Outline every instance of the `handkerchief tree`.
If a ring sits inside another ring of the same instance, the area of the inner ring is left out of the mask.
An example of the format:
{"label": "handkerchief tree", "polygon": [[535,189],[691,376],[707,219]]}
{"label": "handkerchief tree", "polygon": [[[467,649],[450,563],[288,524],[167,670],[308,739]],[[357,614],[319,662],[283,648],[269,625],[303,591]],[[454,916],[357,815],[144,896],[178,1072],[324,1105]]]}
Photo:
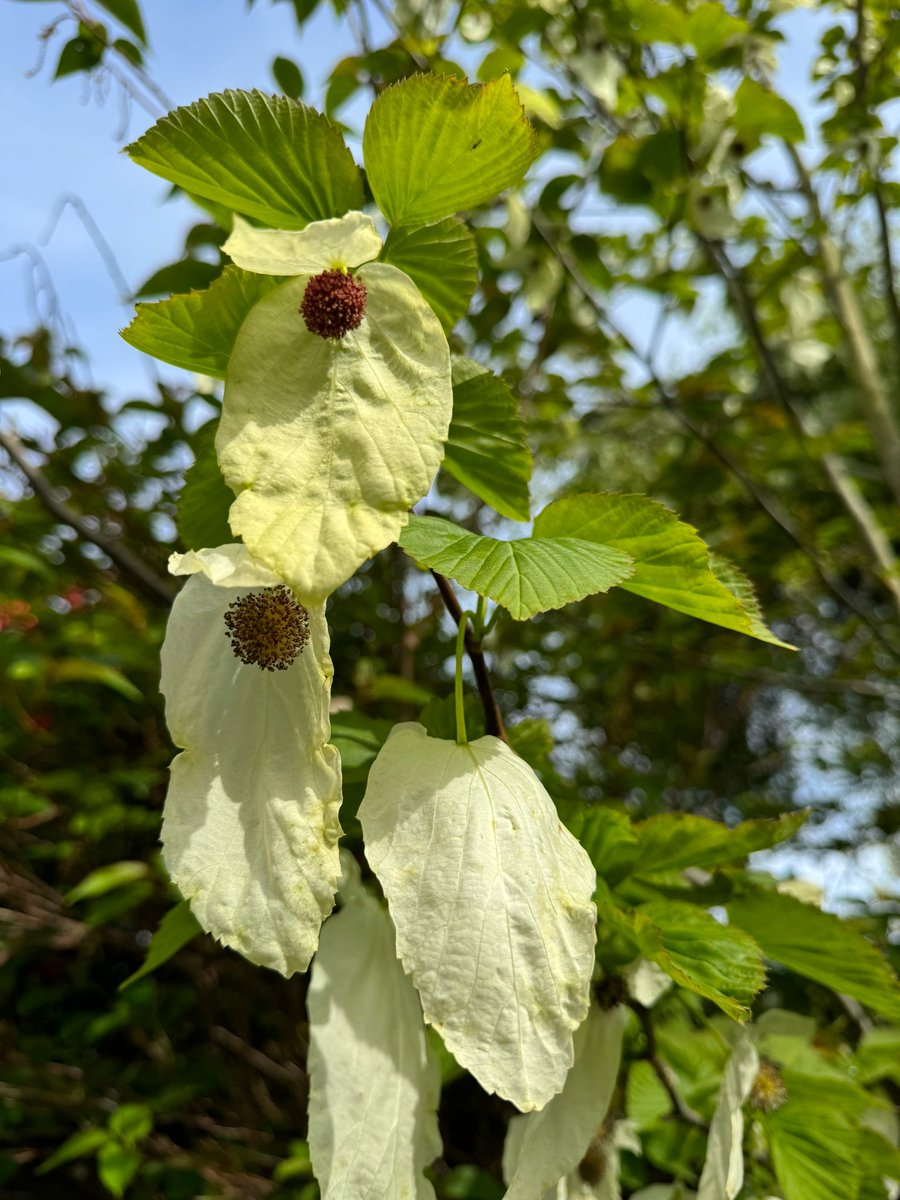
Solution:
{"label": "handkerchief tree", "polygon": [[[900,990],[877,950],[836,919],[731,866],[795,833],[805,815],[726,826],[698,817],[664,814],[636,824],[610,808],[556,804],[546,785],[547,731],[527,720],[506,728],[489,661],[491,631],[547,614],[564,624],[571,605],[615,590],[790,652],[765,624],[749,580],[665,505],[650,496],[578,490],[531,509],[532,462],[515,396],[500,376],[472,357],[463,323],[479,281],[478,207],[522,183],[541,151],[509,76],[471,87],[453,76],[418,73],[381,91],[366,120],[360,170],[334,124],[290,98],[230,90],[171,112],[128,148],[132,160],[210,205],[228,229],[226,270],[207,289],[140,306],[124,337],[139,350],[223,383],[217,427],[185,481],[178,523],[189,553],[172,556],[171,573],[191,576],[174,603],[163,650],[162,685],[175,757],[162,828],[163,859],[182,898],[150,946],[155,966],[201,929],[259,965],[289,975],[310,970],[309,1149],[324,1200],[433,1196],[441,1077],[464,1071],[520,1112],[509,1121],[502,1169],[511,1198],[618,1196],[621,1158],[642,1148],[617,1082],[624,1041],[644,1041],[644,1104],[675,1112],[706,1143],[698,1196],[737,1198],[745,1178],[744,1110],[750,1105],[787,1200],[801,1197],[793,1182],[803,1071],[783,1058],[778,1021],[745,1025],[765,980],[765,958],[781,963],[897,1019]],[[389,729],[331,709],[328,616],[375,556],[404,553],[417,570],[414,596],[438,595],[454,628],[454,693]],[[679,995],[686,1044],[700,1046],[691,1019],[711,1005],[722,1013],[706,1076],[687,1097],[656,1051],[652,1007],[666,994]],[[478,502],[478,519],[461,517],[440,486],[448,474]],[[341,757],[365,792],[341,809]],[[565,478],[566,463],[538,463],[543,479]]]}

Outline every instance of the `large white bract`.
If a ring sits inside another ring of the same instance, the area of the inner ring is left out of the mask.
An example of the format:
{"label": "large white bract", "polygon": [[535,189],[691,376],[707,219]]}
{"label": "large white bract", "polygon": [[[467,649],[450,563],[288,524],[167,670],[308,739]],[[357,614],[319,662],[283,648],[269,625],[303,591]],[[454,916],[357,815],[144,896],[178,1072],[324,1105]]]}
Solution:
{"label": "large white bract", "polygon": [[340,870],[338,850],[341,782],[339,752],[330,744],[329,703],[332,669],[323,607],[309,609],[309,642],[287,670],[265,671],[234,656],[223,620],[231,601],[282,582],[239,545],[171,556],[171,572],[192,575],[174,602],[163,647],[161,689],[166,699],[166,719],[174,742],[183,750],[173,761],[162,826],[163,857],[170,874],[204,929],[254,962],[288,974],[306,969],[317,946],[321,923],[332,909]]}
{"label": "large white bract", "polygon": [[[257,558],[290,584],[306,605],[319,603],[355,572],[364,561],[395,540],[407,522],[409,508],[426,494],[442,460],[453,407],[449,347],[439,321],[408,276],[391,265],[371,261],[382,247],[370,217],[350,212],[344,218],[313,223],[300,232],[256,230],[241,222],[225,247],[238,265],[254,271],[295,276],[255,305],[241,327],[228,367],[222,415],[216,445],[221,470],[237,497],[229,512],[230,525]],[[353,277],[365,285],[367,296],[363,322],[339,340],[311,334],[299,312],[309,277],[325,269],[353,267],[363,262]]]}
{"label": "large white bract", "polygon": [[745,1034],[736,1043],[725,1067],[715,1111],[710,1128],[706,1160],[702,1171],[696,1200],[733,1200],[741,1192],[744,1176],[743,1134],[744,1130],[743,1106],[747,1100],[759,1069],[759,1053]]}
{"label": "large white bract", "polygon": [[562,1088],[573,1059],[572,1036],[588,1012],[590,982],[594,963],[596,874],[584,849],[560,822],[553,802],[530,767],[499,739],[489,736],[465,745],[429,737],[421,724],[406,723],[395,726],[371,769],[360,813],[368,859],[384,890],[396,928],[398,954],[420,993],[426,1020],[435,1026],[454,1055],[487,1090],[496,1092],[525,1111],[539,1109]]}

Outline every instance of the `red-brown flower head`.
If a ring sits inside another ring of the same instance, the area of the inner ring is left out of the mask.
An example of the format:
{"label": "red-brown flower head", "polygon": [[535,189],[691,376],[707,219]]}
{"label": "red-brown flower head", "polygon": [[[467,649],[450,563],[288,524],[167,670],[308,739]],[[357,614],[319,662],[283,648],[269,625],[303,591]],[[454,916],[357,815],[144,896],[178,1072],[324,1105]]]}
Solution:
{"label": "red-brown flower head", "polygon": [[330,269],[313,276],[307,283],[300,309],[302,316],[309,331],[324,338],[341,339],[349,332],[360,325],[366,310],[366,288],[363,282],[338,269]]}

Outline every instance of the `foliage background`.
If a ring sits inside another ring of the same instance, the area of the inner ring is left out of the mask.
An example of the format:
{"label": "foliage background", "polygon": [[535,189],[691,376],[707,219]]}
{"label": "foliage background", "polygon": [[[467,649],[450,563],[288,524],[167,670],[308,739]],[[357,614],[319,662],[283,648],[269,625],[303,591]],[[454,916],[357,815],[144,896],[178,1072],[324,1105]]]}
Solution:
{"label": "foliage background", "polygon": [[[482,281],[459,346],[501,372],[519,396],[537,466],[532,509],[564,490],[639,490],[666,502],[755,579],[770,623],[800,650],[794,657],[616,593],[520,625],[501,623],[488,649],[505,718],[546,720],[543,777],[557,800],[608,806],[636,818],[674,809],[734,821],[816,804],[798,850],[776,856],[773,869],[831,879],[830,899],[886,944],[896,929],[898,655],[898,455],[892,410],[900,371],[900,314],[894,282],[896,182],[891,98],[900,34],[886,3],[821,5],[814,19],[787,3],[516,3],[274,4],[259,0],[240,28],[278,19],[272,86],[300,94],[314,27],[331,67],[324,93],[301,92],[356,135],[373,92],[416,69],[459,70],[483,81],[507,69],[520,79],[544,152],[525,191],[475,216]],[[37,289],[34,328],[6,304],[0,351],[0,712],[0,1189],[13,1196],[297,1196],[312,1189],[305,1153],[305,980],[281,980],[198,938],[162,970],[117,993],[173,899],[155,848],[170,750],[157,695],[158,651],[167,612],[165,558],[177,541],[173,502],[215,402],[203,383],[165,368],[143,380],[137,354],[99,334],[89,303],[80,344],[33,245],[23,256]],[[337,696],[369,721],[405,719],[450,690],[451,627],[430,584],[394,549],[365,567],[331,603]],[[17,104],[53,102],[68,123],[76,86],[89,98],[130,96],[132,135],[163,109],[154,81],[171,68],[145,44],[156,36],[153,6],[112,1],[29,5],[52,30],[37,78],[16,79]],[[121,257],[132,280],[145,227],[184,247],[136,288],[114,273],[119,292],[144,298],[206,285],[221,268],[221,227],[182,197],[157,209],[160,186],[115,195],[115,231],[101,218],[98,249]],[[446,1065],[440,1196],[495,1197],[508,1108]],[[777,970],[758,1008],[789,1007],[815,1017],[818,1042],[837,1060],[859,1049],[870,1018],[824,989]],[[631,1163],[628,1185],[695,1176],[703,1148],[665,1117],[645,1163]],[[205,11],[197,40],[173,28],[198,74],[179,79],[179,102],[213,87],[250,85],[241,41],[229,77],[210,80],[216,20]],[[820,40],[800,119],[771,82],[796,95],[797,75],[772,74],[785,31],[799,38]],[[487,532],[512,532],[444,477],[428,504]],[[673,1034],[663,1048],[702,1112],[709,1108],[709,1083],[693,1077]],[[80,1129],[83,1155],[38,1175],[49,1153]],[[75,127],[110,129],[117,119],[88,103],[74,114]],[[347,770],[345,829],[362,793],[364,769]],[[71,185],[59,167],[40,224]],[[9,264],[4,287],[29,306]],[[730,112],[716,88],[744,89]],[[121,179],[141,174],[121,159]]]}

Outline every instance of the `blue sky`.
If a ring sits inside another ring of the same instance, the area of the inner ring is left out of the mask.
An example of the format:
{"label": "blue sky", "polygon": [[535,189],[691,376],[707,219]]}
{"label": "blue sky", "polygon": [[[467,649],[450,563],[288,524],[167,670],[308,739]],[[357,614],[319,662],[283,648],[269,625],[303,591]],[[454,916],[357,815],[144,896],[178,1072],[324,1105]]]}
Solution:
{"label": "blue sky", "polygon": [[[64,35],[58,35],[49,48],[46,66],[32,79],[26,76],[38,60],[40,31],[59,14],[61,5],[0,0],[0,141],[0,159],[8,168],[0,195],[0,255],[20,243],[38,244],[44,237],[62,197],[70,193],[80,197],[105,236],[130,287],[135,288],[159,266],[179,256],[185,229],[201,217],[186,201],[163,202],[169,185],[132,164],[120,151],[121,107],[115,86],[101,108],[89,95],[83,74],[50,83]],[[152,52],[147,69],[175,105],[227,87],[273,89],[269,65],[277,53],[299,61],[307,80],[307,100],[315,106],[323,97],[323,82],[332,64],[354,49],[350,32],[324,5],[299,36],[290,5],[259,0],[251,12],[241,0],[143,0]],[[63,214],[48,245],[40,246],[62,303],[91,359],[94,382],[145,391],[150,377],[142,357],[118,338],[118,329],[129,320],[132,305],[123,303],[82,223],[71,209]],[[0,330],[4,335],[25,332],[36,324],[25,260],[0,261]],[[126,141],[141,133],[154,118],[133,104]]]}

